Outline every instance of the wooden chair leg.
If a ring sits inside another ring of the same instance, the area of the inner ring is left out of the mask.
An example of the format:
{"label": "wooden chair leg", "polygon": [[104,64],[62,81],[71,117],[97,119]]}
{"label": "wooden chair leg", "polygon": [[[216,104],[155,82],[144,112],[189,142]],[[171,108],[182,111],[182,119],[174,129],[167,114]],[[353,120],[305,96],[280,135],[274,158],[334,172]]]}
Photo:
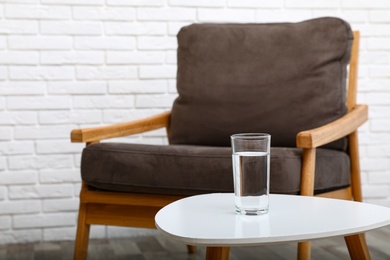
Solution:
{"label": "wooden chair leg", "polygon": [[301,242],[299,243],[298,244],[298,259],[301,260],[308,260],[310,259],[311,251],[311,243],[309,242]]}
{"label": "wooden chair leg", "polygon": [[[314,188],[315,170],[316,148],[307,148],[303,149],[302,160],[301,188],[300,194],[303,196],[314,196]],[[311,252],[311,242],[299,242],[298,245],[298,260],[309,260]]]}
{"label": "wooden chair leg", "polygon": [[362,234],[358,234],[344,237],[347,245],[351,260],[358,259],[367,260],[371,259],[369,251],[366,242],[364,233],[360,233]]}
{"label": "wooden chair leg", "polygon": [[230,249],[229,247],[207,247],[206,252],[206,260],[227,260],[229,259]]}
{"label": "wooden chair leg", "polygon": [[80,203],[79,213],[78,220],[77,230],[75,243],[74,256],[74,260],[86,260],[87,258],[88,249],[89,237],[90,229],[90,225],[86,223],[87,205],[83,203]]}
{"label": "wooden chair leg", "polygon": [[189,254],[195,254],[196,252],[196,246],[187,245],[187,250]]}
{"label": "wooden chair leg", "polygon": [[362,198],[361,181],[360,169],[359,158],[359,154],[358,135],[356,131],[349,135],[349,144],[351,167],[351,183],[353,199],[356,201],[362,202],[363,196]]}

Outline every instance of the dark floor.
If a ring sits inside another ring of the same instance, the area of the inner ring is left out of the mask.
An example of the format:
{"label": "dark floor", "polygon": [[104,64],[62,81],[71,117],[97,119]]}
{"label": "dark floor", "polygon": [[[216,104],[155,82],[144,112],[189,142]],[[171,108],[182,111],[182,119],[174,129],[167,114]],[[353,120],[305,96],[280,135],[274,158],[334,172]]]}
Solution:
{"label": "dark floor", "polygon": [[[157,232],[156,235],[147,236],[124,239],[114,239],[90,240],[88,259],[126,259],[130,260],[173,259],[204,259],[205,253],[205,247],[198,248],[197,253],[193,255],[188,255],[186,247],[187,246],[168,240]],[[70,242],[50,242],[30,244],[0,246],[0,259],[16,259],[20,260],[29,259],[47,259],[49,260],[72,259],[73,255],[74,241]],[[268,246],[250,247],[237,247],[231,249],[230,260],[241,259],[249,260],[254,259],[296,259],[296,253],[297,251],[295,243]],[[312,241],[312,259],[349,259],[348,252],[343,238],[337,237]],[[372,259],[390,259],[390,226],[368,232],[366,236]]]}

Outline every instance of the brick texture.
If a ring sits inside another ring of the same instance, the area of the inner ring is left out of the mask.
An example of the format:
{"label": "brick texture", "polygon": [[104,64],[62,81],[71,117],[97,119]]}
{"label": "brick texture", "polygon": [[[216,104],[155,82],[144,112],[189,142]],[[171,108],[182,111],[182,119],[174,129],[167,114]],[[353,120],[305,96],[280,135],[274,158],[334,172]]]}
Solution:
{"label": "brick texture", "polygon": [[[322,16],[334,16],[342,18],[351,23],[353,29],[361,32],[361,47],[358,100],[368,104],[370,108],[369,122],[360,129],[360,151],[364,200],[390,206],[390,0],[340,0],[321,1],[317,0],[277,0],[273,1],[255,0],[217,0],[213,1],[165,0],[0,0],[0,244],[74,239],[80,186],[80,155],[84,144],[70,144],[69,135],[72,129],[133,120],[156,114],[169,109],[176,96],[176,35],[181,27],[196,22],[294,22]],[[165,130],[159,130],[114,141],[154,144],[166,144]],[[118,237],[137,234],[137,229],[94,227],[91,232],[91,238]]]}

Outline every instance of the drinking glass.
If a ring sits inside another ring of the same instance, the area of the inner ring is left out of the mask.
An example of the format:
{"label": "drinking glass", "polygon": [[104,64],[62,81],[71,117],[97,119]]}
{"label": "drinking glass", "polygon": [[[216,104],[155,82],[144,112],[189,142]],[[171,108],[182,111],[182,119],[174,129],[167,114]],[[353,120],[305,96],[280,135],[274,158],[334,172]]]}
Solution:
{"label": "drinking glass", "polygon": [[257,215],[266,214],[269,209],[269,183],[270,161],[270,147],[271,135],[264,133],[244,133],[242,134],[235,134],[231,136],[232,153],[233,173],[234,182],[235,204],[237,214],[252,215]]}

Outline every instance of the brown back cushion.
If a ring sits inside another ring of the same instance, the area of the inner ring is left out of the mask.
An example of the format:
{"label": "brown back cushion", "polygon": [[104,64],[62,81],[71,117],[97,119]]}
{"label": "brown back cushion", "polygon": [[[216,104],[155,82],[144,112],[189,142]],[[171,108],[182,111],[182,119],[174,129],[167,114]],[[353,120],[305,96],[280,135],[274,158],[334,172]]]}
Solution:
{"label": "brown back cushion", "polygon": [[[346,68],[349,61],[353,37],[349,24],[337,18],[319,18],[298,23],[248,24],[195,24],[182,28],[178,35],[178,59],[177,88],[179,96],[175,101],[172,110],[170,144],[189,144],[219,146],[230,146],[230,134],[246,132],[264,132],[272,134],[272,146],[294,147],[297,132],[321,126],[346,114]],[[345,139],[332,144],[331,148],[342,150],[346,148]]]}

